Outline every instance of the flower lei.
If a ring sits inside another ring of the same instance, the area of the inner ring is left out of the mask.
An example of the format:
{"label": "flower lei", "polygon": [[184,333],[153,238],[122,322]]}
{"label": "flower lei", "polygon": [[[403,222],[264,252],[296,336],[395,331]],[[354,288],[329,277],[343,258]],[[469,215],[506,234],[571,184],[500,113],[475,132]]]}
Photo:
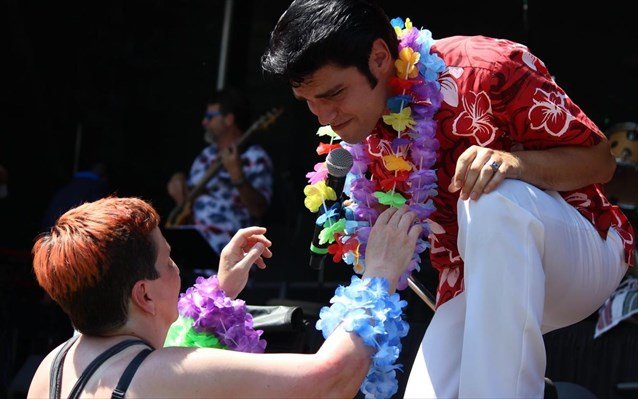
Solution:
{"label": "flower lei", "polygon": [[[400,207],[407,203],[410,209],[415,212],[423,229],[408,267],[397,283],[397,290],[407,288],[409,277],[413,270],[420,270],[421,255],[429,246],[428,238],[430,230],[426,220],[435,209],[432,198],[437,195],[437,177],[433,166],[436,161],[439,144],[435,137],[436,123],[434,116],[440,107],[442,99],[438,77],[446,68],[444,61],[436,54],[430,54],[433,41],[430,31],[413,27],[410,19],[395,18],[391,22],[399,40],[399,57],[395,62],[396,74],[389,82],[394,95],[387,100],[388,115],[384,115],[364,142],[352,145],[340,142],[337,134],[328,126],[320,127],[316,135],[330,137],[330,143],[321,143],[316,150],[319,155],[325,155],[335,148],[343,147],[353,155],[353,166],[346,179],[344,190],[351,200],[351,205],[346,206],[341,218],[341,204],[337,202],[327,209],[326,200],[336,200],[336,192],[325,184],[328,172],[325,161],[316,164],[313,171],[306,175],[310,184],[304,188],[306,207],[313,212],[323,210],[315,223],[323,228],[319,237],[319,244],[330,244],[327,249],[336,264],[341,260],[352,266],[357,275],[365,272],[365,249],[371,228],[381,212],[377,204]],[[376,349],[371,368],[360,389],[368,397],[390,397],[397,389],[395,370],[402,366],[393,366],[401,349],[400,338],[408,333],[393,323],[385,324],[375,317],[373,324],[365,311],[349,309],[356,308],[376,312],[387,307],[395,312],[398,307],[377,297],[366,299],[366,295],[378,295],[380,288],[374,282],[369,285],[358,283],[358,278],[353,275],[351,287],[338,289],[329,313],[324,313],[316,328],[323,329],[325,338],[343,319],[346,328],[358,333],[366,343]],[[398,306],[399,318],[403,306]]]}
{"label": "flower lei", "polygon": [[180,295],[178,303],[179,318],[170,326],[164,346],[203,347],[234,350],[244,352],[261,353],[265,351],[266,341],[260,338],[264,331],[253,329],[253,319],[251,314],[247,312],[245,302],[241,300],[231,300],[219,286],[218,276],[214,275],[208,278],[198,277],[195,284]]}
{"label": "flower lei", "polygon": [[342,260],[352,266],[356,275],[365,272],[365,248],[371,227],[381,212],[376,206],[380,204],[399,208],[406,203],[416,213],[423,230],[408,268],[398,281],[397,290],[406,289],[409,275],[415,270],[420,270],[420,254],[429,247],[428,237],[430,230],[426,220],[435,209],[432,198],[437,195],[436,171],[431,169],[436,160],[439,144],[435,137],[436,123],[433,117],[438,110],[442,99],[438,77],[447,67],[438,54],[430,54],[433,41],[430,31],[413,27],[410,19],[395,18],[391,22],[399,40],[399,57],[395,62],[396,74],[389,82],[394,95],[387,100],[387,108],[392,112],[382,117],[364,142],[352,145],[340,142],[336,133],[328,126],[320,127],[316,135],[330,137],[330,143],[321,143],[316,150],[319,155],[326,155],[334,148],[344,147],[353,155],[353,166],[347,177],[344,189],[353,203],[343,209],[345,217],[341,217],[341,204],[335,203],[329,210],[325,205],[325,200],[336,200],[336,195],[333,189],[325,184],[328,172],[325,161],[316,164],[313,171],[306,175],[310,184],[304,188],[306,207],[313,213],[322,209],[316,223],[323,227],[319,244],[329,244],[327,249],[336,263]]}
{"label": "flower lei", "polygon": [[408,334],[409,324],[402,319],[402,309],[407,305],[406,301],[399,299],[399,294],[388,295],[389,282],[385,279],[376,277],[362,280],[356,276],[352,276],[351,283],[348,287],[338,286],[335,295],[330,301],[333,305],[329,307],[325,306],[320,310],[319,319],[316,324],[316,328],[322,332],[325,339],[341,324],[346,331],[354,331],[360,336],[366,345],[373,347],[376,351],[372,358],[372,364],[361,386],[361,391],[368,397],[388,398],[398,391],[398,383],[396,377],[396,370],[401,369],[401,365],[395,365],[401,350],[400,339]]}

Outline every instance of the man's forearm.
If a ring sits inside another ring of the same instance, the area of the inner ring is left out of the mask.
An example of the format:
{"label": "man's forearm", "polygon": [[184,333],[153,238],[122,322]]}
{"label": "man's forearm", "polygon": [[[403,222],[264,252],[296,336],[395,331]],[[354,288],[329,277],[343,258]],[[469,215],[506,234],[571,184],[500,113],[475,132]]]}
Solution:
{"label": "man's forearm", "polygon": [[540,188],[561,191],[567,191],[577,189],[595,183],[605,183],[612,179],[616,164],[607,141],[604,141],[593,147],[583,147],[567,146],[535,151],[521,151],[512,153],[520,162],[518,179],[525,181]]}
{"label": "man's forearm", "polygon": [[251,185],[247,180],[236,186],[239,192],[242,203],[248,208],[249,212],[253,217],[260,218],[263,216],[267,208],[267,203],[263,195]]}

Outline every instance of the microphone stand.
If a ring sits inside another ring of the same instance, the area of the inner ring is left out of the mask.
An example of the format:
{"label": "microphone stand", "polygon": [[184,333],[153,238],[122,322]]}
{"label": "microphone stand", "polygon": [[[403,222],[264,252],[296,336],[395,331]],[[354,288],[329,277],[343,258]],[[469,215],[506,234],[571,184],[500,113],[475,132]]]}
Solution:
{"label": "microphone stand", "polygon": [[426,288],[412,276],[408,276],[408,285],[413,292],[433,311],[435,311],[435,296]]}

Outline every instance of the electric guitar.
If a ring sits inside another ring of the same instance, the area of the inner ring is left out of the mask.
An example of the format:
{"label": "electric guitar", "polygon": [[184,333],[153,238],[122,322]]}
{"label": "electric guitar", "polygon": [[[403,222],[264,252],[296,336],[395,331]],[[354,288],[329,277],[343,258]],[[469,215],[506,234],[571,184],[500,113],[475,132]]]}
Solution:
{"label": "electric guitar", "polygon": [[[165,227],[169,228],[180,225],[188,224],[192,218],[192,206],[195,200],[204,190],[207,184],[219,171],[223,165],[219,155],[212,164],[208,168],[202,178],[188,194],[183,204],[175,206],[169,215],[165,223]],[[277,118],[283,113],[283,108],[274,108],[264,114],[255,121],[239,138],[235,143],[238,150],[244,142],[254,133],[261,130],[264,130],[274,123]]]}

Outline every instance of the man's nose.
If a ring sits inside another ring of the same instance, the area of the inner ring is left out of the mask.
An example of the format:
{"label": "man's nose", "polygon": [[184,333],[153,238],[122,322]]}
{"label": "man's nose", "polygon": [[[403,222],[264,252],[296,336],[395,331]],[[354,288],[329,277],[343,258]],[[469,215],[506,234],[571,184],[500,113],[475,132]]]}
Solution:
{"label": "man's nose", "polygon": [[318,120],[321,125],[327,125],[334,121],[337,115],[337,112],[335,107],[329,104],[324,104],[317,102],[308,102],[308,106],[310,110],[313,114],[317,116]]}

